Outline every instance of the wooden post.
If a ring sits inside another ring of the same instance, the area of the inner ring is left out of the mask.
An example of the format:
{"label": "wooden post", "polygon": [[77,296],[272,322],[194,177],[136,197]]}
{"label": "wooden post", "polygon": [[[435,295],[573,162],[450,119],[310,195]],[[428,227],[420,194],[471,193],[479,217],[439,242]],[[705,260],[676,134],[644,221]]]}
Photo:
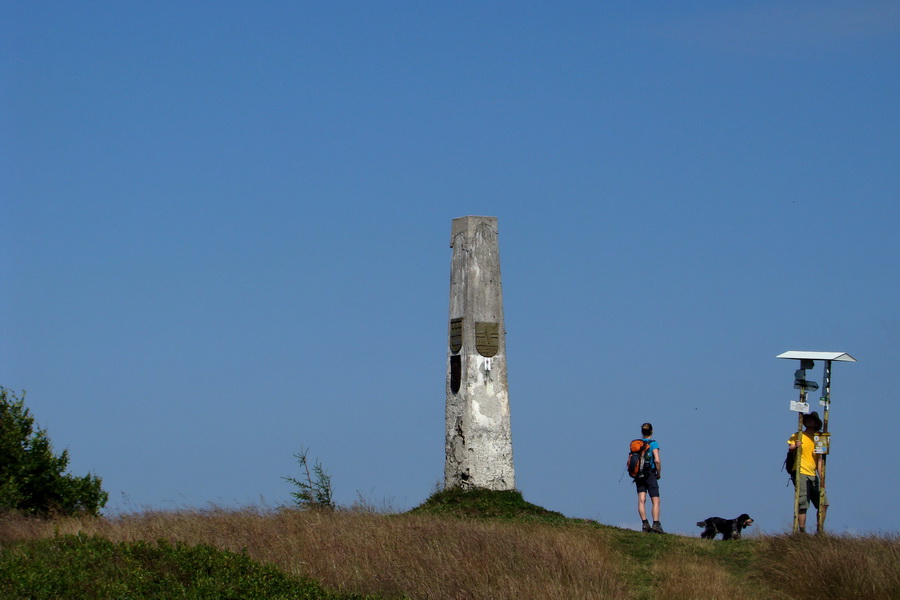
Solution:
{"label": "wooden post", "polygon": [[[826,484],[825,480],[826,474],[827,456],[827,452],[821,455],[821,476],[819,488],[819,506],[817,510],[817,533],[824,533],[825,530],[824,523],[827,510],[824,510],[822,499],[825,495]],[[824,405],[823,418],[823,433],[828,434],[830,399],[831,361],[826,359],[824,367],[823,390],[823,401]],[[828,449],[830,452],[830,440]]]}
{"label": "wooden post", "polygon": [[[802,455],[803,431],[803,422],[804,412],[798,412],[798,419],[797,442],[794,469],[794,483],[795,487],[794,504],[793,533],[799,533],[799,512],[800,480],[800,471]],[[807,391],[804,389],[800,389],[800,402],[805,404],[807,397]]]}

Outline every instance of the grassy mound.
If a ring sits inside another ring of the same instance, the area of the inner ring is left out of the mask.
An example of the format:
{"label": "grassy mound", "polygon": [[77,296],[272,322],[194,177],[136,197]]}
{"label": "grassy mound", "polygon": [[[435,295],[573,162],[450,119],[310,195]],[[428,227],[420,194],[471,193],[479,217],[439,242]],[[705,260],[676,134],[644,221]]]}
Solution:
{"label": "grassy mound", "polygon": [[563,515],[525,501],[521,493],[517,490],[495,491],[477,488],[468,489],[456,487],[437,492],[430,497],[421,505],[411,510],[410,514],[425,514],[454,516],[466,518],[493,518],[523,520],[534,520],[546,522],[564,522],[569,520]]}

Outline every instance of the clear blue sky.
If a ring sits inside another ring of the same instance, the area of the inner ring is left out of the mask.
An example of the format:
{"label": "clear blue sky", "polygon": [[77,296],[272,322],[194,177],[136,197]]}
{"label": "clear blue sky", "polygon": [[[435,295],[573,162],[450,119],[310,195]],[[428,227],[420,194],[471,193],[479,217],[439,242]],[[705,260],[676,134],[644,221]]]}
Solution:
{"label": "clear blue sky", "polygon": [[298,474],[292,455],[306,445],[331,473],[338,503],[367,502],[403,510],[423,502],[443,479],[445,375],[451,220],[468,214],[499,217],[516,476],[525,499],[572,516],[638,527],[633,490],[622,476],[627,446],[645,419],[654,422],[665,462],[662,521],[669,531],[698,535],[697,519],[749,512],[766,533],[790,528],[792,492],[779,468],[797,419],[789,409],[795,363],[774,358],[786,350],[844,351],[860,362],[835,365],[828,481],[832,532],[900,531],[898,474],[890,437],[900,418],[900,201],[900,4],[891,1],[614,3],[3,2],[0,17],[0,386],[28,392],[28,404],[59,450],[69,448],[73,474],[97,473],[110,493],[109,511],[288,503],[292,487],[280,477]]}

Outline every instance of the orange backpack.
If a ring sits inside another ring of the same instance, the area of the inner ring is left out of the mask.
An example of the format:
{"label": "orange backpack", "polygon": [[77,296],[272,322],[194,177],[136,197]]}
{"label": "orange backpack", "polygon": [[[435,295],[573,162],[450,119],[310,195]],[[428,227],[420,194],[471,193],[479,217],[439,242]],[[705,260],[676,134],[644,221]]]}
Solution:
{"label": "orange backpack", "polygon": [[630,444],[630,449],[627,460],[627,473],[633,478],[644,478],[649,474],[651,461],[649,457],[650,445],[649,440],[639,439],[635,439]]}

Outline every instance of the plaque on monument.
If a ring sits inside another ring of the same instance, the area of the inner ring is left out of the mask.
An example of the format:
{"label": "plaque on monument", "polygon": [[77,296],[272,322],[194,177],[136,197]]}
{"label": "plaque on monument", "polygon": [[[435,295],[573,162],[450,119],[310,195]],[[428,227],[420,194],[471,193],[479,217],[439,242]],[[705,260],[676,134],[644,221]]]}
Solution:
{"label": "plaque on monument", "polygon": [[463,318],[455,318],[450,320],[449,333],[449,340],[450,348],[453,353],[458,353],[462,347]]}
{"label": "plaque on monument", "polygon": [[489,322],[476,322],[475,326],[476,342],[476,350],[483,356],[489,358],[495,356],[499,349],[499,323]]}

